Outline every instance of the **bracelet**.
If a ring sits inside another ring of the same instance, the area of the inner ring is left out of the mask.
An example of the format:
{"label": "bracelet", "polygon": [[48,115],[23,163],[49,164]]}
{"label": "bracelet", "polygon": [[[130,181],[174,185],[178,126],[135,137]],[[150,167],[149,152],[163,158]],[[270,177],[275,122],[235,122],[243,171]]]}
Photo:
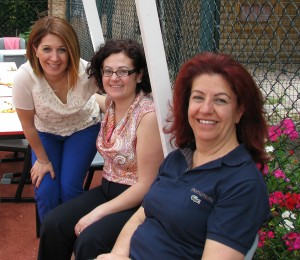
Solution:
{"label": "bracelet", "polygon": [[47,161],[49,162],[44,162],[37,160],[37,162],[39,162],[41,164],[48,164],[52,162],[49,160]]}

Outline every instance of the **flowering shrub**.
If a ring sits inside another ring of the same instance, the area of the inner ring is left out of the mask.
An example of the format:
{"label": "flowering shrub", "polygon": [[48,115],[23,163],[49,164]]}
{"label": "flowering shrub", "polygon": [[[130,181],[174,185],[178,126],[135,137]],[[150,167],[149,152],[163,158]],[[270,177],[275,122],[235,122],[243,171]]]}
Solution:
{"label": "flowering shrub", "polygon": [[300,204],[300,171],[299,160],[300,154],[299,150],[300,142],[299,134],[292,119],[287,118],[277,125],[269,127],[269,141],[265,149],[269,154],[271,159],[264,169],[263,172],[269,192],[269,199],[271,211],[271,216],[270,220],[259,232],[259,241],[258,248],[255,255],[255,259],[300,259]]}

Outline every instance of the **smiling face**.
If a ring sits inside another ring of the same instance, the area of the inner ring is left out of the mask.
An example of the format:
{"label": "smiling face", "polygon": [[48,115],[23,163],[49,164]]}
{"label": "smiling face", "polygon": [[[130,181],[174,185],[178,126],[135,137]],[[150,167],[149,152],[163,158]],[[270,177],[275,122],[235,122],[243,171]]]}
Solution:
{"label": "smiling face", "polygon": [[[131,100],[135,97],[136,93],[136,89],[137,83],[141,81],[141,74],[136,72],[131,75],[120,77],[113,73],[113,75],[109,77],[102,76],[102,80],[105,91],[114,101],[120,100]],[[103,70],[107,70],[116,71],[122,69],[126,70],[130,70],[134,69],[133,60],[128,57],[125,53],[121,52],[120,53],[112,54],[106,58],[103,62]]]}
{"label": "smiling face", "polygon": [[44,75],[46,79],[53,79],[64,76],[67,72],[68,63],[69,61],[69,57],[67,47],[64,43],[61,38],[53,34],[48,34],[43,37],[40,43],[37,48],[33,47],[39,60],[41,66],[43,70]]}
{"label": "smiling face", "polygon": [[241,109],[238,107],[237,98],[227,81],[226,82],[222,76],[215,74],[204,74],[195,78],[192,84],[188,110],[188,117],[189,123],[195,135],[196,143],[202,142],[206,143],[219,145],[220,144],[230,145],[236,143],[237,145],[236,128],[236,123],[238,123],[243,113]]}

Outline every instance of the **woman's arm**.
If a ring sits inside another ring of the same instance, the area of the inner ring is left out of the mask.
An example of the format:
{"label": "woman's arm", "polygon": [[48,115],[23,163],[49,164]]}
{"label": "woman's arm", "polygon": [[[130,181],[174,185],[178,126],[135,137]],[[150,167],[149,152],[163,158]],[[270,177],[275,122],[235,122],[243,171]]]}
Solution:
{"label": "woman's arm", "polygon": [[133,234],[139,225],[143,223],[145,219],[144,207],[140,207],[136,213],[132,216],[124,226],[120,233],[114,246],[110,254],[103,254],[98,256],[97,259],[129,259],[130,247],[130,242]]}
{"label": "woman's arm", "polygon": [[107,215],[129,209],[137,206],[141,203],[144,196],[152,183],[158,172],[159,167],[162,162],[164,157],[160,138],[158,125],[155,112],[151,112],[144,115],[137,129],[137,138],[136,151],[137,157],[138,181],[117,197],[108,202],[101,205],[79,220],[75,227],[75,232],[78,236],[78,233],[91,224]]}
{"label": "woman's arm", "polygon": [[50,172],[52,178],[55,178],[55,174],[51,163],[48,158],[47,154],[42,144],[37,131],[34,124],[34,110],[25,110],[16,108],[16,110],[23,129],[24,134],[29,143],[31,147],[34,151],[37,157],[37,161],[35,163],[32,167],[31,172],[32,183],[38,188],[43,178],[47,172]]}
{"label": "woman's arm", "polygon": [[238,251],[230,247],[216,241],[208,239],[206,239],[206,241],[202,258],[202,260],[211,260],[215,259],[230,260],[242,260],[244,259],[244,255]]}
{"label": "woman's arm", "polygon": [[106,108],[105,104],[106,96],[98,94],[98,93],[95,94],[96,100],[99,106],[102,113],[105,113],[106,112]]}

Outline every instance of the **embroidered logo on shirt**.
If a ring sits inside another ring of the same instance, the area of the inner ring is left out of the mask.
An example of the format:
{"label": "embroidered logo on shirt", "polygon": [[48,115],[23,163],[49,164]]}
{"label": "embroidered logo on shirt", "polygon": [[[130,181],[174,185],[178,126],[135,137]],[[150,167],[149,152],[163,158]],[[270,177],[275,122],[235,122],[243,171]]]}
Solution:
{"label": "embroidered logo on shirt", "polygon": [[197,197],[199,196],[193,195],[192,194],[191,199],[192,201],[198,204],[202,203],[201,202],[201,200]]}
{"label": "embroidered logo on shirt", "polygon": [[212,198],[204,193],[195,188],[192,188],[191,191],[192,192],[196,193],[198,196],[195,197],[199,198],[197,197],[200,196],[199,197],[203,198],[212,203],[213,203],[213,198]]}

